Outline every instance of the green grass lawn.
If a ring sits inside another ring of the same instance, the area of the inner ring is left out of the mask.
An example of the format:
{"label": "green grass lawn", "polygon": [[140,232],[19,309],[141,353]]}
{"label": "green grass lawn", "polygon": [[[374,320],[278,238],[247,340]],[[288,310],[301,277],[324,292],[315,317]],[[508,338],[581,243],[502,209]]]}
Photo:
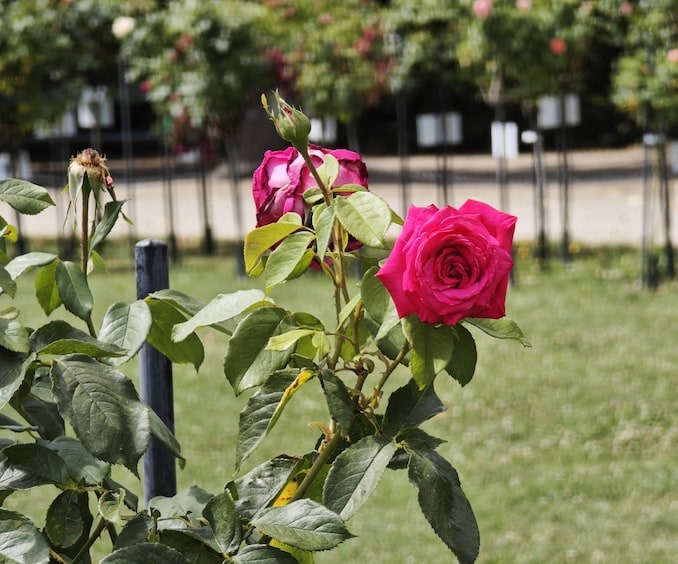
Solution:
{"label": "green grass lawn", "polygon": [[[515,283],[509,292],[507,314],[519,323],[534,347],[530,349],[477,334],[479,361],[475,379],[463,390],[452,380],[440,380],[436,387],[449,411],[426,424],[428,432],[448,441],[439,450],[457,469],[478,518],[481,534],[481,562],[648,562],[674,562],[678,557],[678,416],[676,323],[678,319],[678,283],[664,283],[653,293],[638,286],[639,254],[602,249],[579,255],[567,267],[554,260],[548,270],[538,270],[529,259],[520,259]],[[189,366],[174,367],[176,433],[189,463],[178,475],[179,489],[196,484],[216,494],[233,475],[234,449],[238,414],[247,397],[235,398],[222,370],[224,339],[215,332],[204,332],[207,358],[198,375]],[[393,563],[454,562],[454,558],[437,538],[417,508],[416,493],[403,472],[387,472],[372,500],[348,524],[356,538],[317,558],[319,564],[354,562]],[[294,398],[278,425],[244,470],[278,453],[297,454],[311,449],[318,433],[306,424],[324,416],[319,395],[303,394]],[[237,279],[232,258],[194,258],[172,267],[170,286],[206,300],[218,294],[256,285],[256,281]],[[320,277],[285,284],[273,297],[285,308],[315,312],[329,294]],[[91,279],[100,318],[109,302],[135,299],[134,277],[129,271],[95,273]],[[5,505],[29,512],[31,499],[11,496]],[[133,477],[124,476],[134,491],[141,489]],[[26,304],[30,298],[22,293],[17,300]]]}

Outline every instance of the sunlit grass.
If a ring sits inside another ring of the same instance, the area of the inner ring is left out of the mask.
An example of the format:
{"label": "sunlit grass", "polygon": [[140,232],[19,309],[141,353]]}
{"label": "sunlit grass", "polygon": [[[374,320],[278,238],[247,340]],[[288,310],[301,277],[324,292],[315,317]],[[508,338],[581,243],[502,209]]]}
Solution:
{"label": "sunlit grass", "polygon": [[[677,283],[663,283],[656,292],[641,289],[638,283],[639,254],[601,249],[578,256],[567,266],[554,259],[547,270],[538,270],[524,252],[519,257],[516,282],[509,292],[508,313],[521,326],[534,347],[530,349],[477,334],[479,361],[475,379],[463,389],[451,380],[440,380],[436,389],[449,410],[426,425],[429,432],[448,441],[439,450],[459,471],[463,486],[474,507],[481,530],[481,562],[671,562],[678,553],[678,414],[676,323]],[[207,357],[199,373],[186,366],[174,367],[176,433],[189,463],[178,474],[179,490],[195,483],[216,494],[233,475],[238,413],[248,396],[235,397],[223,374],[224,337],[204,330]],[[419,512],[415,493],[404,472],[387,472],[373,497],[348,526],[358,537],[317,558],[320,564],[355,562],[394,563],[455,561]],[[280,453],[296,454],[312,448],[318,432],[307,424],[324,416],[320,396],[304,391],[294,398],[278,425],[246,467]],[[259,283],[238,278],[231,256],[218,258],[187,257],[171,269],[171,287],[204,299]],[[319,276],[288,283],[272,295],[285,308],[330,313],[329,292]],[[124,270],[93,274],[91,280],[99,319],[109,302],[135,299],[133,273]],[[46,320],[31,306],[28,324],[38,326]],[[22,308],[33,300],[25,291],[17,299]],[[21,510],[33,510],[10,498],[6,504]],[[133,365],[128,373],[136,379]]]}

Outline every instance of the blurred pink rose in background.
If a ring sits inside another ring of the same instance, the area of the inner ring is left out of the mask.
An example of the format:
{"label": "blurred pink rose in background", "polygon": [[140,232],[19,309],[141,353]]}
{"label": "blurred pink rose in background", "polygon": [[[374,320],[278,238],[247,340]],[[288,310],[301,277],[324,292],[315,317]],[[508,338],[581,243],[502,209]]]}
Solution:
{"label": "blurred pink rose in background", "polygon": [[672,63],[678,63],[678,48],[670,49],[667,53],[667,60]]}
{"label": "blurred pink rose in background", "polygon": [[458,210],[450,206],[440,209],[433,204],[425,208],[410,206],[402,231],[389,257],[376,275],[392,295],[399,317],[416,314],[424,323],[454,325],[466,317],[474,317],[498,319],[505,315],[505,300],[513,261],[511,255],[513,235],[517,218],[478,201],[467,200]]}
{"label": "blurred pink rose in background", "polygon": [[478,17],[487,17],[491,13],[492,9],[492,0],[475,0],[473,4],[472,9],[473,13]]}
{"label": "blurred pink rose in background", "polygon": [[[291,146],[284,150],[274,151],[266,151],[262,162],[253,175],[253,195],[256,211],[257,227],[278,221],[285,213],[292,212],[305,217],[304,191],[318,185],[299,152]],[[345,149],[332,150],[314,145],[309,145],[309,154],[315,166],[319,168],[327,154],[334,156],[339,161],[339,174],[334,183],[335,187],[350,184],[356,184],[367,188],[368,175],[366,166],[359,154]]]}

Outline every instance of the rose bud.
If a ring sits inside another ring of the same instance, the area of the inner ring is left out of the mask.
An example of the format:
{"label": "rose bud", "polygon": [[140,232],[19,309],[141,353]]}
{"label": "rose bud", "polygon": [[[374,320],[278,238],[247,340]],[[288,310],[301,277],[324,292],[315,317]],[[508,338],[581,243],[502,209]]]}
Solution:
{"label": "rose bud", "polygon": [[265,95],[262,95],[262,103],[265,110],[274,124],[277,131],[281,138],[289,142],[295,147],[299,149],[307,147],[308,139],[311,129],[311,123],[309,119],[303,112],[287,103],[276,90],[275,98],[278,109],[277,114],[272,112],[269,108]]}

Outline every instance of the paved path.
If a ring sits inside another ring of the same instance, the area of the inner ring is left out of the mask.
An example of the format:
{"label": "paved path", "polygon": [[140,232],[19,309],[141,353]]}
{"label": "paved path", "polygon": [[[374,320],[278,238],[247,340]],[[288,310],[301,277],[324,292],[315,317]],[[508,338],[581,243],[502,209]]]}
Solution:
{"label": "paved path", "polygon": [[[634,147],[617,151],[595,151],[573,152],[569,155],[570,181],[569,230],[571,241],[589,244],[622,243],[640,246],[642,238],[643,214],[643,148]],[[406,193],[402,190],[399,159],[391,157],[364,156],[370,175],[370,189],[384,197],[397,212],[403,213],[403,193],[408,202],[421,206],[433,203],[443,205],[442,185],[437,171],[441,160],[432,155],[408,158],[408,181]],[[120,163],[111,162],[111,168],[116,180],[119,197],[131,199],[127,209],[135,224],[133,228],[121,223],[114,231],[114,235],[166,239],[169,232],[170,201],[168,184],[157,173],[140,175],[133,185],[125,185]],[[236,194],[225,168],[218,168],[207,175],[208,217],[214,237],[219,240],[234,240],[254,227],[254,210],[250,194],[251,166],[244,169]],[[501,199],[496,180],[495,160],[488,156],[448,156],[448,202],[458,206],[468,198],[478,199],[500,208]],[[534,240],[536,225],[534,188],[532,178],[532,156],[525,154],[508,163],[508,183],[505,194],[506,210],[519,218],[516,231],[516,240]],[[184,171],[174,179],[171,186],[175,236],[179,239],[200,239],[203,232],[203,212],[199,177]],[[557,155],[550,153],[545,156],[546,174],[547,237],[559,241],[562,231],[562,208],[557,175]],[[56,236],[62,224],[66,206],[65,195],[54,189],[53,195],[59,206],[34,217],[22,219],[21,228],[27,236]],[[657,181],[652,184],[654,196],[649,210],[656,244],[663,243],[662,219],[659,212]],[[678,242],[678,204],[673,196],[672,207],[672,241]],[[2,203],[0,213],[12,223],[15,215]],[[242,221],[240,234],[234,203],[238,197]]]}

